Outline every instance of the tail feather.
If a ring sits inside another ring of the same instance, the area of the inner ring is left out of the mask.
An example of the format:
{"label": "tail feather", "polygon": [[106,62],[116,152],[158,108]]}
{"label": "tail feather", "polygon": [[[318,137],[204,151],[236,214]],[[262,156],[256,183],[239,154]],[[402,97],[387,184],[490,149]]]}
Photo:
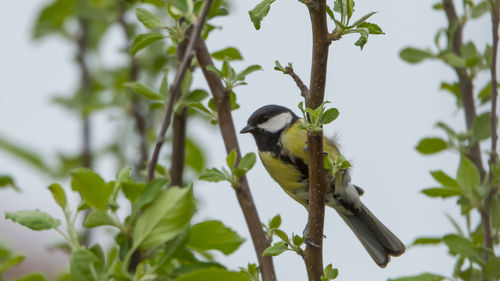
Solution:
{"label": "tail feather", "polygon": [[385,267],[390,260],[390,256],[398,256],[405,252],[405,245],[383,224],[361,203],[361,209],[350,215],[340,211],[338,213],[355,234],[375,262],[381,267]]}

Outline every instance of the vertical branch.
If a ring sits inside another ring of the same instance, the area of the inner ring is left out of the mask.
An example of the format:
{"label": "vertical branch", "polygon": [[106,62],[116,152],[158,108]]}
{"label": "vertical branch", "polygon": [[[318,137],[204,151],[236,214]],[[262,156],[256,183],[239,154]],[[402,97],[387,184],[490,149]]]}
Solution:
{"label": "vertical branch", "polygon": [[[473,122],[476,117],[476,112],[474,100],[472,79],[465,68],[461,67],[453,67],[458,77],[464,108],[467,131],[472,129]],[[461,47],[463,43],[462,39],[463,29],[463,25],[460,21],[457,15],[453,0],[442,0],[443,5],[450,27],[455,24],[456,28],[453,35],[451,44],[454,52],[456,55],[460,56],[461,52]],[[483,166],[479,142],[476,142],[471,145],[467,155],[478,169],[482,179],[486,173]]]}
{"label": "vertical branch", "polygon": [[[186,134],[187,112],[187,107],[185,107],[174,113],[173,122],[172,156],[171,167],[170,172],[171,186],[182,186],[183,182],[183,174],[185,163],[185,150]],[[187,40],[185,40],[178,45],[177,50],[177,55],[178,61],[181,61],[185,54],[186,49],[187,45]],[[181,97],[177,96],[176,101]],[[189,30],[187,34],[190,34]]]}
{"label": "vertical branch", "polygon": [[199,41],[201,30],[204,24],[206,16],[213,0],[207,0],[199,17],[193,27],[193,31],[189,39],[189,42],[173,83],[170,88],[170,92],[163,119],[161,128],[157,136],[152,156],[148,166],[147,182],[151,181],[153,178],[160,151],[163,144],[165,135],[170,125],[174,102],[180,90],[180,84],[191,62],[192,54],[196,41]]}
{"label": "vertical branch", "polygon": [[[308,275],[309,281],[316,281],[320,279],[323,274],[323,265],[322,248],[324,223],[326,180],[324,172],[323,161],[323,136],[322,132],[314,134],[308,132],[307,144],[309,151],[309,161],[308,165],[309,181],[309,209],[307,231],[307,235],[312,243],[307,244],[304,257]],[[309,13],[311,20],[313,36],[313,46],[310,85],[310,92],[306,99],[306,103],[307,107],[314,109],[321,105],[324,99],[329,46],[327,21],[326,18],[326,0],[312,0],[308,2]]]}
{"label": "vertical branch", "polygon": [[[220,131],[223,139],[227,154],[234,149],[237,154],[237,162],[240,161],[241,155],[234,125],[231,112],[229,97],[221,81],[214,73],[207,70],[207,66],[213,65],[209,52],[203,40],[199,40],[196,50],[196,56],[212,94],[216,106]],[[271,256],[261,256],[265,249],[270,246],[270,242],[266,237],[251,194],[246,176],[243,176],[240,180],[239,187],[235,189],[236,195],[246,221],[253,243],[262,275],[263,281],[275,281],[276,279],[273,262]]]}
{"label": "vertical branch", "polygon": [[[135,166],[137,172],[145,168],[146,163],[148,159],[147,136],[147,124],[140,101],[136,95],[132,95],[132,115],[135,121],[136,128],[139,138],[140,156],[139,160]],[[126,6],[126,0],[120,0],[118,3],[118,22],[122,30],[125,37],[127,43],[132,40],[132,34],[130,29],[125,20]],[[130,67],[129,78],[130,82],[137,81],[139,72],[139,67],[136,59],[130,54],[129,63],[129,69]]]}
{"label": "vertical branch", "polygon": [[[490,190],[485,200],[481,214],[483,225],[483,245],[487,248],[494,250],[493,245],[493,239],[491,231],[491,202],[496,192],[496,187],[492,186],[493,173],[492,172],[493,166],[497,160],[497,142],[498,138],[496,116],[498,94],[497,85],[497,76],[496,62],[497,60],[498,46],[499,8],[496,0],[490,1],[491,7],[492,37],[493,44],[492,59],[490,67],[492,92],[491,103],[490,124],[491,122],[491,148],[489,162],[490,171],[489,176]],[[485,255],[486,260],[488,260],[488,255]]]}

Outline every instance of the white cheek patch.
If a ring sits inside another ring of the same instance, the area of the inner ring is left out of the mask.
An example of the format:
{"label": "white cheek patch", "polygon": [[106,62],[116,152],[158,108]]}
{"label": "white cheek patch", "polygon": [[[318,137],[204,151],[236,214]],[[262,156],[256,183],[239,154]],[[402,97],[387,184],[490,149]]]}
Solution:
{"label": "white cheek patch", "polygon": [[258,127],[272,133],[276,132],[282,129],[288,125],[292,120],[292,116],[290,112],[284,112],[273,117],[265,122],[258,125],[256,126]]}

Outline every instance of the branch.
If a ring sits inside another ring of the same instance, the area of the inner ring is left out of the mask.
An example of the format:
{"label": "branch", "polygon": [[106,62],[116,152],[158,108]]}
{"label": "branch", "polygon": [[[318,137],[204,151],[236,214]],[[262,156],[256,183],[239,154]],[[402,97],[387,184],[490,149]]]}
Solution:
{"label": "branch", "polygon": [[148,167],[147,182],[151,181],[154,177],[154,174],[160,151],[163,144],[165,135],[170,125],[173,108],[174,103],[180,89],[180,85],[185,74],[190,64],[195,44],[199,39],[200,37],[201,30],[205,21],[206,16],[213,0],[207,0],[204,5],[203,9],[199,18],[193,27],[193,31],[190,37],[189,42],[173,83],[170,88],[170,91],[165,112],[163,119],[161,128],[156,140],[152,156]]}
{"label": "branch", "polygon": [[[170,174],[171,181],[169,186],[182,186],[183,182],[183,174],[185,163],[185,153],[186,131],[187,114],[188,112],[187,107],[183,107],[179,112],[174,112],[173,123],[172,156]],[[177,57],[180,62],[185,55],[187,40],[185,40],[179,44],[177,48]],[[189,30],[186,34],[190,34]],[[175,99],[178,100],[179,96]]]}
{"label": "branch", "polygon": [[[493,44],[492,59],[490,67],[492,92],[491,103],[490,124],[491,122],[491,148],[489,162],[490,171],[489,176],[490,190],[485,200],[481,214],[483,225],[483,243],[485,247],[493,250],[493,239],[491,231],[491,202],[496,192],[497,187],[492,186],[493,172],[492,174],[493,167],[497,160],[497,142],[498,138],[497,131],[496,115],[498,94],[496,72],[496,64],[498,49],[499,8],[496,1],[490,1],[491,7],[492,37]],[[488,255],[485,254],[485,259],[488,260]]]}
{"label": "branch", "polygon": [[[309,280],[314,281],[320,280],[323,273],[323,262],[322,251],[325,205],[326,181],[323,164],[323,136],[322,132],[315,134],[308,132],[307,142],[309,157],[308,169],[309,185],[309,209],[307,229],[307,236],[312,243],[307,244],[305,252],[305,262]],[[315,0],[309,2],[308,7],[311,20],[313,35],[313,47],[310,86],[310,92],[306,99],[306,104],[308,108],[315,109],[321,105],[324,99],[328,54],[330,42],[326,16],[326,0]]]}
{"label": "branch", "polygon": [[291,64],[289,64],[289,65],[285,67],[285,71],[284,74],[286,74],[290,75],[295,82],[298,87],[301,91],[301,96],[305,98],[307,97],[309,93],[309,89],[308,88],[297,74],[295,73]]}
{"label": "branch", "polygon": [[[458,77],[464,108],[466,124],[467,130],[472,130],[473,122],[476,117],[476,113],[474,101],[472,80],[465,68],[453,67]],[[453,40],[452,44],[453,50],[456,55],[460,56],[462,43],[463,24],[460,21],[457,15],[453,1],[454,0],[442,0],[444,8],[450,27],[454,24],[456,24],[456,28],[452,38]],[[478,169],[482,179],[486,173],[483,166],[479,141],[471,145],[470,150],[467,155]]]}
{"label": "branch", "polygon": [[[237,162],[241,160],[241,155],[231,112],[229,97],[220,79],[214,73],[207,70],[207,66],[213,65],[213,63],[206,45],[203,40],[199,40],[196,50],[196,56],[212,94],[216,106],[220,130],[224,141],[226,152],[229,153],[234,149],[237,154]],[[270,246],[270,242],[266,237],[261,225],[257,210],[251,194],[246,176],[243,176],[240,180],[239,187],[235,189],[236,195],[246,221],[254,246],[261,271],[263,281],[276,281],[276,276],[272,259],[270,256],[261,256],[265,249]]]}
{"label": "branch", "polygon": [[[140,99],[136,95],[132,95],[132,115],[135,120],[136,129],[140,140],[140,159],[135,166],[135,169],[137,173],[145,168],[146,163],[148,159],[147,136],[147,126],[146,119],[143,112]],[[132,35],[130,29],[125,20],[126,4],[126,0],[120,0],[118,4],[118,22],[122,30],[126,40],[129,43],[132,39]],[[130,59],[129,66],[130,70],[129,77],[129,81],[136,81],[139,73],[139,69],[137,61],[134,56],[130,55]]]}

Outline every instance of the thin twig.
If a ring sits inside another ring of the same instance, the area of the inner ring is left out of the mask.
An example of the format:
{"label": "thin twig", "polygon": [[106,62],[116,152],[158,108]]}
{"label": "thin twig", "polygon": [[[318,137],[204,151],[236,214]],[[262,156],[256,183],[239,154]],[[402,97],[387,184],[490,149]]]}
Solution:
{"label": "thin twig", "polygon": [[190,37],[188,46],[187,46],[185,54],[182,60],[173,83],[170,89],[169,97],[167,103],[167,105],[163,119],[161,128],[156,140],[152,156],[148,168],[147,181],[149,182],[154,178],[154,174],[160,151],[163,144],[165,135],[170,125],[174,102],[179,91],[182,80],[190,64],[195,44],[199,39],[200,37],[201,30],[205,21],[206,16],[213,0],[207,0],[205,3],[201,14],[193,27],[193,31]]}
{"label": "thin twig", "polygon": [[[492,174],[493,167],[497,160],[497,142],[498,138],[497,131],[496,114],[498,94],[497,85],[497,66],[496,62],[497,58],[498,46],[499,8],[495,0],[490,1],[491,7],[492,37],[493,44],[492,53],[492,59],[490,67],[492,92],[491,101],[491,111],[490,116],[491,128],[491,148],[489,160],[489,167],[490,171],[489,176],[490,189],[486,198],[485,199],[481,214],[483,225],[483,245],[488,248],[494,251],[492,234],[491,229],[491,202],[497,191],[496,187],[492,186],[493,172]],[[485,254],[486,262],[490,255]]]}
{"label": "thin twig", "polygon": [[[199,40],[196,50],[196,56],[212,94],[216,106],[219,126],[224,142],[226,152],[229,153],[234,149],[237,154],[237,161],[240,161],[241,155],[231,112],[231,108],[228,94],[217,75],[212,72],[207,70],[207,66],[213,65],[208,49],[203,40]],[[236,195],[244,216],[253,242],[261,272],[263,281],[276,281],[276,276],[272,259],[270,256],[261,256],[265,249],[270,246],[270,242],[267,238],[262,228],[261,222],[253,199],[251,194],[246,176],[244,176],[240,179],[239,188],[235,188]]]}
{"label": "thin twig", "polygon": [[290,75],[295,82],[298,87],[301,91],[301,96],[305,98],[307,97],[309,93],[309,89],[308,88],[301,79],[294,71],[293,66],[292,68],[291,64],[287,66],[286,65],[284,74],[286,74]]}
{"label": "thin twig", "polygon": [[[147,136],[147,124],[142,107],[141,102],[137,96],[133,95],[131,100],[132,104],[132,115],[135,120],[136,129],[139,137],[140,143],[140,156],[139,160],[135,166],[136,173],[138,173],[145,168],[146,163],[148,159]],[[132,40],[132,33],[130,28],[125,20],[126,4],[126,0],[120,0],[118,4],[118,22],[122,30],[125,37],[127,43]],[[129,62],[129,82],[138,80],[139,68],[137,61],[134,56],[130,55]]]}
{"label": "thin twig", "polygon": [[[476,117],[476,111],[474,102],[473,87],[472,79],[465,68],[461,67],[453,67],[458,77],[464,108],[466,124],[467,130],[472,130],[473,122]],[[463,43],[462,37],[463,31],[463,25],[460,21],[457,15],[453,0],[442,0],[443,5],[450,27],[456,25],[451,44],[453,51],[456,55],[460,56]],[[471,144],[470,149],[467,153],[468,156],[478,169],[482,179],[486,174],[482,161],[480,146],[479,142]]]}
{"label": "thin twig", "polygon": [[[323,134],[320,132],[315,134],[308,132],[307,137],[307,141],[309,161],[308,165],[309,191],[309,209],[307,229],[307,236],[312,243],[307,244],[305,252],[305,263],[308,275],[309,281],[315,281],[319,280],[323,274],[323,255],[322,251],[325,207],[326,180],[324,171],[323,160]],[[323,103],[325,91],[328,55],[330,42],[326,16],[326,0],[316,0],[309,3],[308,7],[312,26],[313,36],[313,44],[310,86],[309,94],[306,99],[306,106],[314,110]]]}

